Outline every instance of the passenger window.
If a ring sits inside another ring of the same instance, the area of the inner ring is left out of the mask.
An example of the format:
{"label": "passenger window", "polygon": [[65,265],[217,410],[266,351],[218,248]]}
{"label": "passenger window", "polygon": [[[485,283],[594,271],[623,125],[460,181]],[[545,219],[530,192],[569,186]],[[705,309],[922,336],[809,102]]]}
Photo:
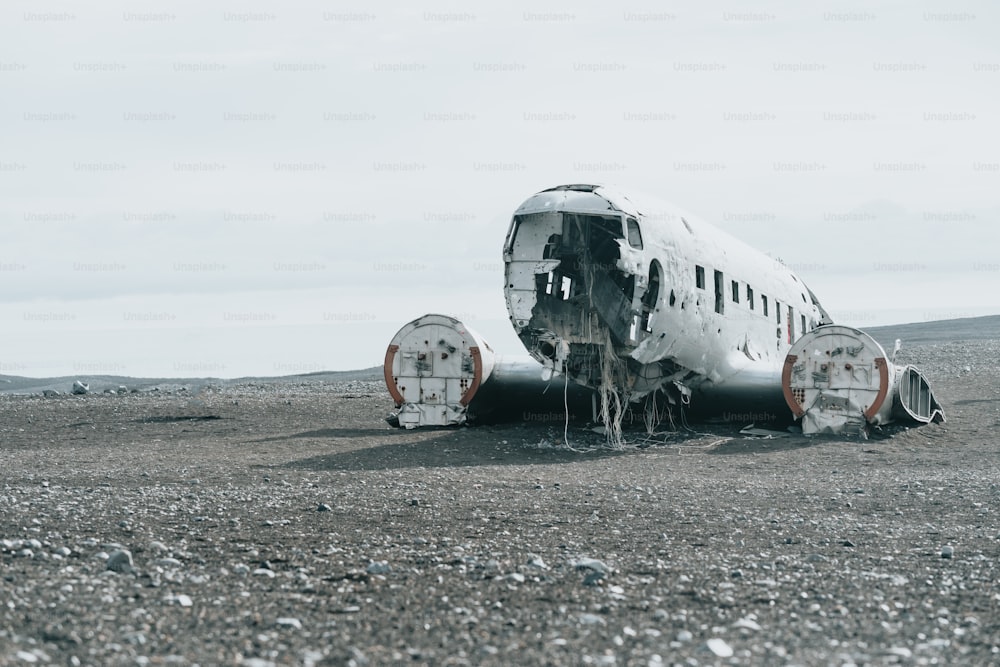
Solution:
{"label": "passenger window", "polygon": [[630,246],[635,249],[643,250],[643,244],[639,226],[637,221],[632,218],[627,218],[627,239]]}
{"label": "passenger window", "polygon": [[715,299],[715,312],[722,314],[724,313],[724,277],[721,271],[716,270],[714,273]]}
{"label": "passenger window", "polygon": [[696,287],[700,289],[705,289],[705,272],[704,267],[695,265],[696,277]]}

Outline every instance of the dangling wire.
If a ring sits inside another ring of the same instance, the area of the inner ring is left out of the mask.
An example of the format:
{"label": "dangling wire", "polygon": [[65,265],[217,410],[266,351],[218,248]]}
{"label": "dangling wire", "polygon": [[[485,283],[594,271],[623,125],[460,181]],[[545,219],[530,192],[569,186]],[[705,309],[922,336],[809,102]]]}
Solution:
{"label": "dangling wire", "polygon": [[601,417],[605,427],[607,445],[613,449],[619,450],[624,449],[625,445],[622,429],[622,425],[625,415],[625,407],[628,402],[627,378],[624,369],[624,364],[615,353],[613,342],[609,331],[605,329],[605,341],[604,348],[599,350],[601,365],[601,382],[600,386],[601,406]]}

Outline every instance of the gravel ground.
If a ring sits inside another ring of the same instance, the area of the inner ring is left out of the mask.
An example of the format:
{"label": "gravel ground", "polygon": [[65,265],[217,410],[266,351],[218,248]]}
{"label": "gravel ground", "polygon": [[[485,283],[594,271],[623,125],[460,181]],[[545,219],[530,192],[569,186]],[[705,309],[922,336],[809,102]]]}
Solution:
{"label": "gravel ground", "polygon": [[446,665],[987,664],[1000,662],[1000,482],[997,433],[1000,426],[1000,341],[983,340],[916,345],[900,355],[928,373],[950,421],[865,441],[798,437],[745,439],[733,425],[704,425],[654,438],[624,452],[600,451],[594,435],[571,429],[572,452],[561,446],[562,424],[518,424],[407,432],[387,427],[390,398],[378,381],[255,383],[119,395],[0,398],[0,664],[170,665],[219,664]]}

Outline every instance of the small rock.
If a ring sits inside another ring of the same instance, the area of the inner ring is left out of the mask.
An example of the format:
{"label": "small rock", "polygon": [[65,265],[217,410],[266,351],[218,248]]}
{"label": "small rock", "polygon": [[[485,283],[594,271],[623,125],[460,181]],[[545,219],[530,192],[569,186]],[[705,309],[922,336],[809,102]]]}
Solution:
{"label": "small rock", "polygon": [[590,570],[605,575],[609,573],[609,568],[602,562],[596,559],[587,557],[583,557],[571,563],[577,570]]}
{"label": "small rock", "polygon": [[317,512],[326,512],[331,511],[331,507],[328,505],[324,503],[319,503],[317,507]]}
{"label": "small rock", "polygon": [[949,545],[945,545],[942,549],[940,554],[941,558],[945,559],[949,559],[953,558],[954,550],[953,546]]}
{"label": "small rock", "polygon": [[162,567],[176,567],[182,565],[181,561],[175,558],[169,557],[164,557],[156,560],[155,564]]}
{"label": "small rock", "polygon": [[548,566],[540,556],[533,554],[529,554],[529,559],[527,563],[528,566],[534,568],[543,570],[548,569]]}
{"label": "small rock", "polygon": [[131,553],[125,549],[117,549],[108,556],[106,564],[106,569],[114,572],[127,573],[133,571],[133,563]]}
{"label": "small rock", "polygon": [[280,627],[288,627],[300,630],[302,629],[302,625],[299,619],[292,617],[281,617],[276,620],[276,625]]}
{"label": "small rock", "polygon": [[713,638],[708,640],[705,645],[705,648],[716,656],[722,658],[732,657],[734,653],[733,649],[721,638]]}
{"label": "small rock", "polygon": [[368,574],[379,575],[391,574],[392,570],[391,566],[385,561],[378,561],[380,562],[371,561],[366,570]]}
{"label": "small rock", "polygon": [[733,627],[737,628],[750,630],[755,631],[759,631],[763,628],[753,619],[749,617],[744,617],[734,623]]}

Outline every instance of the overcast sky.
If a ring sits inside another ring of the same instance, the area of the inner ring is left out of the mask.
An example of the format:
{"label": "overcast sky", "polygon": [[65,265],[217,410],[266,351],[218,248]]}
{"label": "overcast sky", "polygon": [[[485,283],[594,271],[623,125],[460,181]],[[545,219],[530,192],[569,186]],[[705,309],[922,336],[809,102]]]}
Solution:
{"label": "overcast sky", "polygon": [[11,0],[0,13],[0,373],[29,376],[116,374],[159,376],[274,375],[380,365],[390,338],[403,324],[427,312],[451,312],[479,330],[500,352],[523,354],[504,309],[501,246],[512,211],[533,192],[564,182],[599,182],[650,192],[696,214],[795,267],[838,322],[858,326],[1000,313],[1000,10],[994,2],[625,2],[262,2],[54,2]]}

